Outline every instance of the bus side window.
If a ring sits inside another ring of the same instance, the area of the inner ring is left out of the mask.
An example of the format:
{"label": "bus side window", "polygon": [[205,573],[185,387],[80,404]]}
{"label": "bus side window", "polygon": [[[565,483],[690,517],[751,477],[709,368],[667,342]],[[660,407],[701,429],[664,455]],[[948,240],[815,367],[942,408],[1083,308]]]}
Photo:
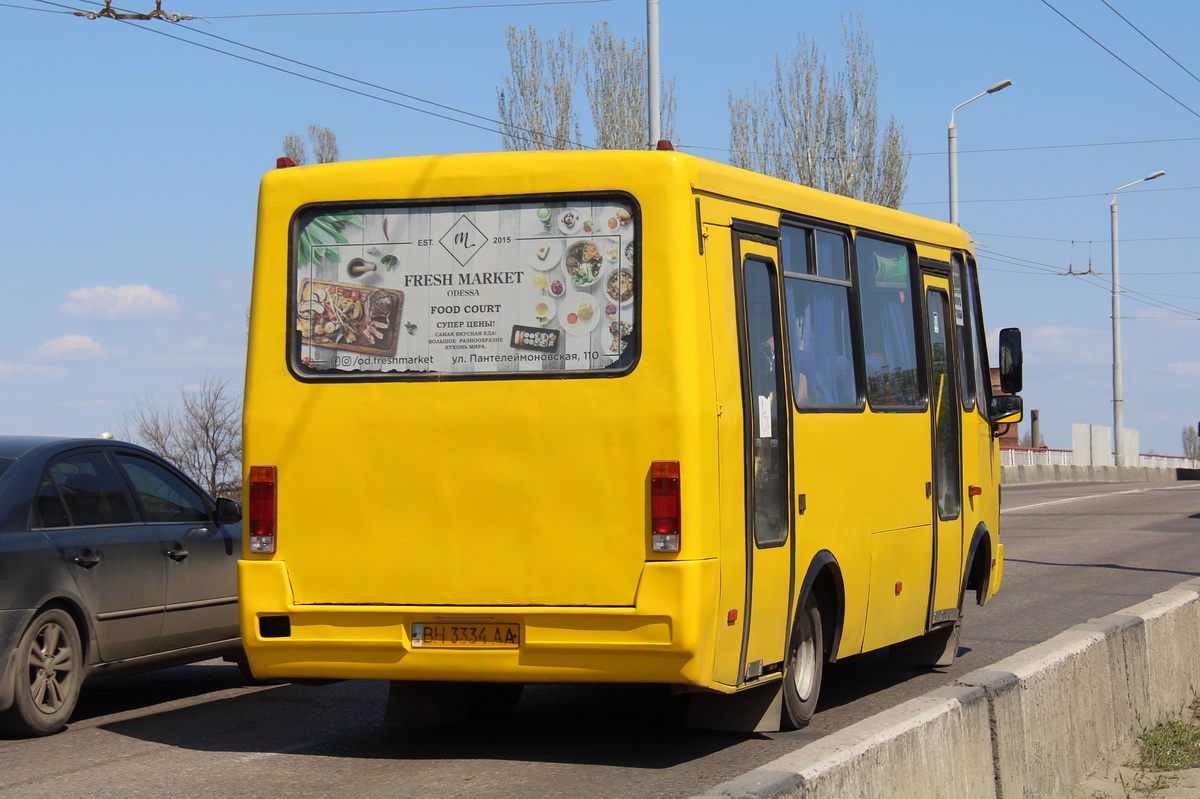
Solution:
{"label": "bus side window", "polygon": [[923,403],[919,379],[911,269],[908,249],[902,244],[877,240],[859,235],[856,239],[857,270],[865,355],[868,401],[873,408],[916,407]]}
{"label": "bus side window", "polygon": [[955,341],[957,368],[959,375],[959,388],[964,412],[975,409],[977,384],[976,377],[976,351],[973,334],[975,310],[973,281],[968,280],[966,276],[966,267],[962,254],[955,252],[952,257],[951,278],[953,295],[952,300],[956,330]]}
{"label": "bus side window", "polygon": [[853,361],[853,348],[850,321],[848,287],[793,277],[787,279],[787,306],[792,359],[793,387],[797,404],[802,407],[855,407],[859,401]]}
{"label": "bus side window", "polygon": [[793,393],[797,406],[802,408],[821,407],[857,407],[858,389],[854,365],[854,351],[850,320],[850,286],[847,270],[846,237],[840,233],[787,226],[783,230],[785,266],[788,336],[790,347]]}

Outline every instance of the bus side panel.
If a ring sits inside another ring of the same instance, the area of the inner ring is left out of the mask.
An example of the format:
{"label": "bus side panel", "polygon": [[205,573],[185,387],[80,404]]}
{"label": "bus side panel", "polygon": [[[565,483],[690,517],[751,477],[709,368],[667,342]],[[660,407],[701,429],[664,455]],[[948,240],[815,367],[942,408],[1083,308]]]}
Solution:
{"label": "bus side panel", "polygon": [[815,553],[825,548],[837,558],[844,579],[846,608],[838,657],[845,657],[919,635],[924,631],[930,585],[932,536],[930,505],[924,486],[929,479],[928,416],[923,413],[799,413],[795,415],[796,492],[805,496],[805,512],[797,517],[797,568],[802,574]]}
{"label": "bus side panel", "polygon": [[862,470],[871,468],[873,446],[861,440],[863,425],[869,422],[865,413],[795,413],[793,417],[795,485],[796,493],[804,498],[804,511],[796,515],[797,575],[802,576],[817,553],[825,549],[836,557],[843,578],[845,603],[839,657],[860,652],[868,610],[868,591],[871,567],[868,529],[862,517],[863,495],[871,483],[858,477]]}

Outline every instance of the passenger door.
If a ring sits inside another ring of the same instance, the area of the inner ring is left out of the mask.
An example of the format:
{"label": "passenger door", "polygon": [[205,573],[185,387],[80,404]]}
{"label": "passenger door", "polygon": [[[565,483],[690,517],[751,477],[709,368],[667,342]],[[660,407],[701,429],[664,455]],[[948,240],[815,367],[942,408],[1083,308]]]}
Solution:
{"label": "passenger door", "polygon": [[790,413],[780,317],[779,279],[776,262],[778,246],[768,238],[743,235],[735,241],[739,270],[739,337],[742,365],[745,456],[746,558],[746,617],[739,682],[751,682],[764,675],[764,667],[784,661],[794,587],[793,574],[790,449],[788,431]]}
{"label": "passenger door", "polygon": [[929,397],[932,424],[934,568],[929,625],[958,620],[964,554],[963,549],[961,411],[955,353],[955,318],[949,298],[947,280],[926,274],[926,335],[930,382]]}
{"label": "passenger door", "polygon": [[236,568],[240,550],[239,537],[234,526],[216,524],[212,502],[187,481],[161,464],[132,453],[118,453],[117,459],[141,505],[143,517],[162,543],[166,567],[165,611],[160,649],[166,651],[238,637]]}
{"label": "passenger door", "polygon": [[[987,415],[990,379],[975,264],[956,252],[952,258],[952,273],[955,308],[961,307],[961,314],[956,312],[957,351],[963,413],[963,442],[964,546],[969,547],[976,534],[985,528],[989,530],[994,543],[1000,503],[998,465],[994,459],[996,448],[992,426]],[[1001,551],[989,541],[988,552],[991,559],[1001,559]],[[987,585],[981,598],[987,600],[993,586]]]}
{"label": "passenger door", "polygon": [[166,576],[163,550],[156,532],[136,520],[131,502],[103,452],[94,450],[70,453],[51,462],[42,478],[36,499],[37,513],[43,533],[57,548],[82,597],[96,633],[99,658],[110,662],[156,652],[162,626]]}

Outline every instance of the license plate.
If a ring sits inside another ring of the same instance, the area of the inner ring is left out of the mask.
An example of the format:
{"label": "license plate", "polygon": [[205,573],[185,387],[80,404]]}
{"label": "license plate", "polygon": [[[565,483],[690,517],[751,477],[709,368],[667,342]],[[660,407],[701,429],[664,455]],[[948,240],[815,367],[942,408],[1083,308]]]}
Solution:
{"label": "license plate", "polygon": [[412,624],[412,644],[414,648],[463,648],[486,649],[517,649],[520,644],[520,625],[515,623],[494,624],[494,623],[455,622],[419,623]]}

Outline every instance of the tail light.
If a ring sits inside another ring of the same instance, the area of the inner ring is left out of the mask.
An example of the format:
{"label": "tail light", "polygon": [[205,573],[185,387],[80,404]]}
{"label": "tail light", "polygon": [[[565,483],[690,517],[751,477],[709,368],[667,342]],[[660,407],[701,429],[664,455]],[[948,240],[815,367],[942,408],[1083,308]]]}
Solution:
{"label": "tail light", "polygon": [[651,467],[651,531],[652,551],[657,552],[680,552],[681,505],[680,500],[680,470],[678,461],[653,461]]}
{"label": "tail light", "polygon": [[275,465],[257,465],[249,467],[248,502],[249,552],[259,554],[273,554],[276,550],[277,520],[277,470]]}

